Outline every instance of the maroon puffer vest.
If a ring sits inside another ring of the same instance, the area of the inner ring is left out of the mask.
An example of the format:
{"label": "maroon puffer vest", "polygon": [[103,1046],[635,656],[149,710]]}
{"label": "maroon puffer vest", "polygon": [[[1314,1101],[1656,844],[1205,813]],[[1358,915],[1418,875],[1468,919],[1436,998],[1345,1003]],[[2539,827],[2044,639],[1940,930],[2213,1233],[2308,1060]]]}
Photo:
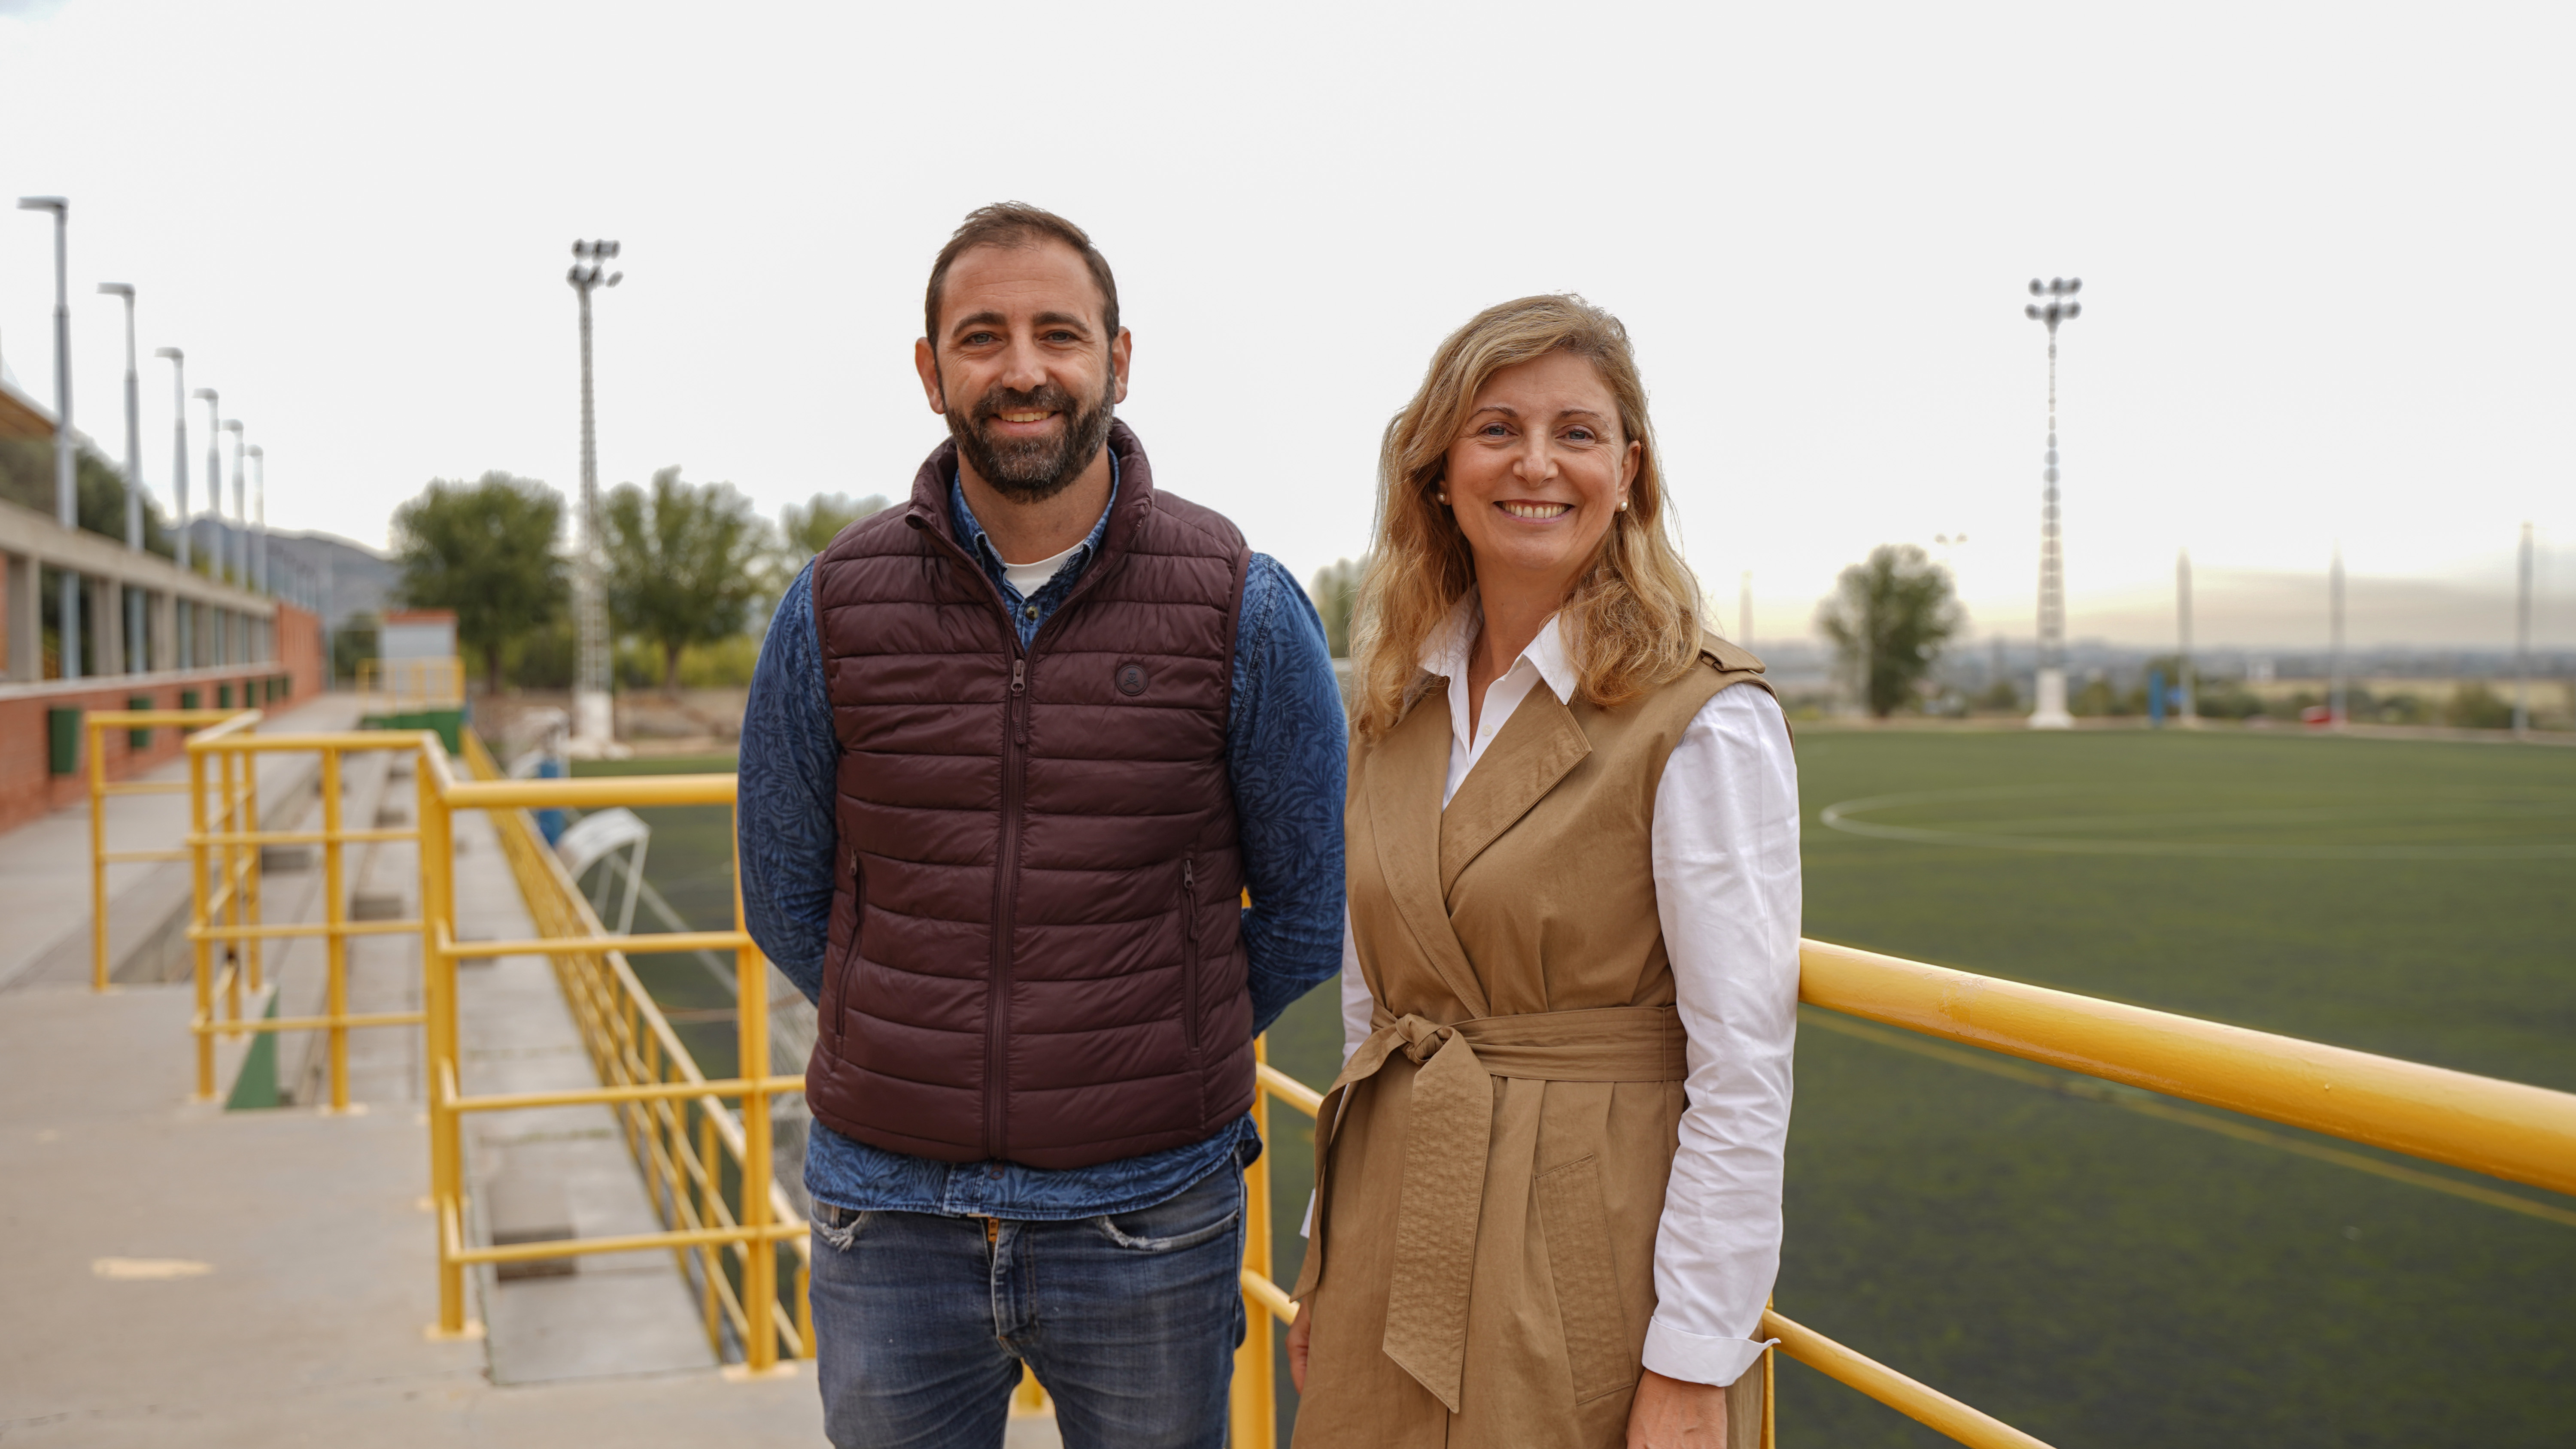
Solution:
{"label": "maroon puffer vest", "polygon": [[909,508],[881,512],[839,535],[814,568],[815,613],[839,753],[836,812],[842,863],[807,1098],[815,1116],[838,1133],[886,1149],[955,1163],[999,1159],[1052,1169],[1086,1166],[1204,1140],[1248,1109],[1252,1097],[1251,1010],[1238,911],[1242,875],[1225,749],[1233,648],[1248,548],[1224,517],[1155,490],[1142,446],[1122,422],[1110,434],[1120,482],[1100,552],[1024,652],[997,590],[953,533],[947,496],[956,448],[944,444],[919,470]]}

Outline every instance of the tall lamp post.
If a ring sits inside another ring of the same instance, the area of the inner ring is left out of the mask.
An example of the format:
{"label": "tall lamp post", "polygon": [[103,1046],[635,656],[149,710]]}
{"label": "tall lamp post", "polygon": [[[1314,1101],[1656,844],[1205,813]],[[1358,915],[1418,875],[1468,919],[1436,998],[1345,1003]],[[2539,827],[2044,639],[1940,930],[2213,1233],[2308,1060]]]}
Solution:
{"label": "tall lamp post", "polygon": [[249,517],[251,558],[249,575],[252,587],[263,595],[271,593],[266,542],[264,487],[264,449],[256,444],[246,449],[255,476],[252,481],[252,513]]}
{"label": "tall lamp post", "polygon": [[[181,348],[167,346],[156,349],[156,357],[169,360],[173,364],[174,394],[174,564],[183,572],[190,566],[191,552],[188,500],[188,446],[186,413],[187,393],[184,378],[184,352]],[[192,604],[175,596],[172,605],[176,635],[174,657],[176,668],[194,667],[192,616]]]}
{"label": "tall lamp post", "polygon": [[[231,471],[234,503],[234,522],[229,553],[236,586],[249,590],[246,485],[244,455],[244,422],[234,417],[221,422],[222,429],[231,435],[233,454]],[[221,497],[219,489],[214,502],[217,513],[221,513]]]}
{"label": "tall lamp post", "polygon": [[[126,533],[129,552],[140,553],[143,548],[143,488],[139,410],[139,382],[135,326],[135,288],[127,283],[101,283],[98,288],[100,294],[119,297],[124,304],[126,368],[124,373],[126,506]],[[144,640],[143,594],[139,589],[123,587],[127,672],[138,672],[145,655]]]}
{"label": "tall lamp post", "polygon": [[2048,340],[2048,429],[2044,468],[2044,491],[2039,609],[2038,669],[2035,684],[2035,707],[2028,724],[2035,729],[2067,729],[2074,723],[2067,710],[2064,659],[2064,604],[2059,492],[2059,461],[2056,409],[2057,332],[2060,325],[2081,315],[2081,304],[2073,299],[2082,286],[2080,279],[2056,278],[2045,283],[2033,278],[2028,287],[2035,300],[2025,306],[2025,316],[2045,323]]}
{"label": "tall lamp post", "polygon": [[[54,220],[56,277],[55,332],[56,410],[55,459],[58,524],[67,531],[78,527],[72,403],[67,275],[67,200],[61,197],[35,196],[19,198],[19,209],[50,213]],[[81,676],[80,581],[75,573],[65,569],[59,573],[59,653],[61,678],[70,679]]]}
{"label": "tall lamp post", "polygon": [[222,528],[221,516],[222,474],[220,453],[221,425],[219,394],[215,388],[200,387],[194,390],[193,397],[206,403],[209,411],[209,439],[205,461],[209,502],[208,511],[214,525],[208,548],[209,573],[220,583],[223,567]]}
{"label": "tall lamp post", "polygon": [[604,264],[618,257],[621,245],[615,241],[577,241],[571,246],[575,261],[566,278],[578,295],[581,366],[581,537],[575,579],[577,666],[574,693],[573,746],[582,753],[604,753],[613,741],[613,717],[596,462],[592,345],[592,292],[601,286],[614,287],[622,281],[622,272],[609,272]]}

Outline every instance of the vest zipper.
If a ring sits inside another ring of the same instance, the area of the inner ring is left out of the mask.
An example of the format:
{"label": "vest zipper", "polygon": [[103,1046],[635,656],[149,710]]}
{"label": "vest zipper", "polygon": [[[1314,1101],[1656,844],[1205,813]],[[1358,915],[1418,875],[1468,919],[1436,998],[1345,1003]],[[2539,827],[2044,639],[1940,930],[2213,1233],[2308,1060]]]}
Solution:
{"label": "vest zipper", "polygon": [[1184,976],[1183,1004],[1185,1015],[1185,1043],[1194,1058],[1200,1046],[1199,1008],[1201,961],[1197,903],[1195,893],[1194,856],[1184,856],[1182,873],[1182,904],[1185,951],[1183,964]]}
{"label": "vest zipper", "polygon": [[988,1035],[985,1080],[988,1152],[996,1160],[1006,1156],[1008,998],[1012,928],[1010,907],[1018,857],[1027,732],[1028,657],[1015,651],[1007,708],[1009,729],[1002,775],[1002,816],[995,875],[992,964],[988,986]]}

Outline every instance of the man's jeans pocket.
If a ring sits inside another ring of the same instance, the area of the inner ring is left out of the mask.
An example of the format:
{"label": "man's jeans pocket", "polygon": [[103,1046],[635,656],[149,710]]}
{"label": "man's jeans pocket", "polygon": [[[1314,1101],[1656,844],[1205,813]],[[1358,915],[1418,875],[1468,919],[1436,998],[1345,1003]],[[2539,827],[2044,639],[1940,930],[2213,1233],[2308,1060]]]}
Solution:
{"label": "man's jeans pocket", "polygon": [[815,1237],[837,1251],[847,1252],[852,1248],[856,1237],[868,1214],[849,1210],[817,1200],[812,1205],[811,1223]]}
{"label": "man's jeans pocket", "polygon": [[1171,1253],[1199,1247],[1233,1230],[1243,1217],[1243,1177],[1229,1167],[1213,1173],[1176,1197],[1135,1212],[1095,1217],[1091,1223],[1117,1247],[1140,1253]]}

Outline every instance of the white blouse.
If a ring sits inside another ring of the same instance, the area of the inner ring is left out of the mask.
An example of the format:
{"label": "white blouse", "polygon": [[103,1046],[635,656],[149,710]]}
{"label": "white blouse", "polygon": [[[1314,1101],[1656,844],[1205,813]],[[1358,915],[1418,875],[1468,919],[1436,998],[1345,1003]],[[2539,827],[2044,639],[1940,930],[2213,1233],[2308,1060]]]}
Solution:
{"label": "white blouse", "polygon": [[[1754,1339],[1780,1260],[1785,1143],[1791,1099],[1802,903],[1796,770],[1787,724],[1774,698],[1758,688],[1729,688],[1713,696],[1694,717],[1670,756],[1660,781],[1652,822],[1652,856],[1658,911],[1688,1041],[1685,1107],[1654,1259],[1657,1305],[1644,1345],[1644,1367],[1676,1379],[1729,1385],[1756,1361],[1767,1340]],[[1487,691],[1475,730],[1468,727],[1467,654],[1481,620],[1472,596],[1423,650],[1423,668],[1447,679],[1453,735],[1443,808],[1532,689],[1545,686],[1561,701],[1573,698],[1576,677],[1556,619]],[[1370,1032],[1371,1003],[1346,916],[1342,984],[1346,1060]]]}

